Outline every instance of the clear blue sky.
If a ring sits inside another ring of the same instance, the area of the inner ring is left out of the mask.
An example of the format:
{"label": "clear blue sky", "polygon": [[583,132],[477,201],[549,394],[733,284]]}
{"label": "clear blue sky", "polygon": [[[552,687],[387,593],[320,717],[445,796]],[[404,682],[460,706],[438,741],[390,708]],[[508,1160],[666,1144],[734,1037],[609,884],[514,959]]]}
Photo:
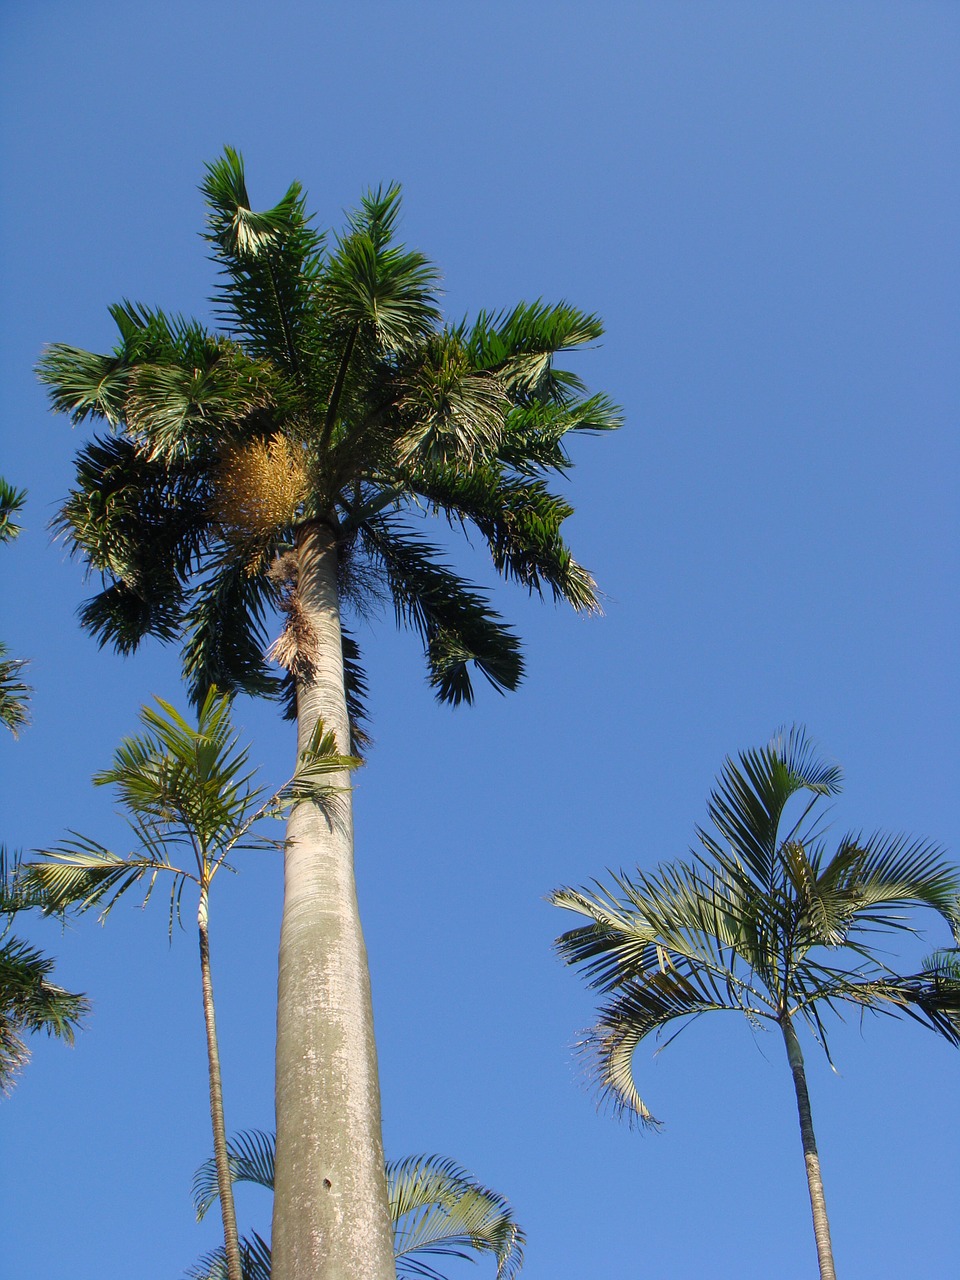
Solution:
{"label": "clear blue sky", "polygon": [[[23,538],[3,553],[3,640],[33,661],[34,724],[18,744],[2,738],[3,840],[27,848],[57,842],[69,827],[122,842],[108,796],[88,785],[152,693],[181,701],[176,655],[151,646],[129,662],[99,650],[75,623],[83,575],[46,533],[82,438],[49,414],[31,367],[49,340],[103,350],[113,343],[107,305],[123,296],[205,317],[214,280],[200,239],[202,166],[228,142],[244,151],[253,203],[266,207],[299,177],[322,224],[335,227],[365,186],[397,178],[405,187],[404,238],[440,263],[451,316],[544,296],[600,312],[608,335],[578,368],[624,407],[627,425],[614,437],[579,442],[570,537],[605,592],[605,617],[584,622],[498,586],[495,600],[526,636],[530,678],[519,693],[455,712],[432,705],[416,643],[376,619],[367,634],[376,748],[358,781],[358,873],[374,984],[388,1154],[449,1154],[511,1198],[528,1233],[530,1280],[639,1277],[806,1280],[816,1269],[790,1083],[780,1045],[732,1019],[698,1023],[656,1060],[643,1050],[636,1067],[664,1132],[641,1136],[596,1113],[569,1051],[592,1001],[549,950],[565,919],[542,900],[553,886],[685,853],[722,757],[800,720],[848,774],[834,828],[909,830],[960,852],[956,797],[958,112],[960,13],[954,3],[747,2],[297,3],[20,0],[0,17],[4,305],[2,474],[30,491]],[[190,1175],[209,1150],[195,937],[167,937],[160,903],[32,934],[59,957],[63,983],[90,992],[95,1009],[75,1049],[41,1041],[14,1095],[0,1102],[3,1270],[21,1280],[176,1277],[217,1234],[190,1217]],[[957,1261],[958,1055],[921,1029],[878,1020],[836,1028],[834,1075],[811,1048],[811,1084],[840,1275],[846,1280],[952,1275]],[[264,857],[221,886],[212,921],[230,1127],[270,1126],[280,865]],[[236,710],[271,781],[290,771],[293,738],[271,709],[244,702]],[[265,1227],[267,1198],[253,1191],[239,1201],[244,1223]],[[478,547],[460,563],[492,581]]]}

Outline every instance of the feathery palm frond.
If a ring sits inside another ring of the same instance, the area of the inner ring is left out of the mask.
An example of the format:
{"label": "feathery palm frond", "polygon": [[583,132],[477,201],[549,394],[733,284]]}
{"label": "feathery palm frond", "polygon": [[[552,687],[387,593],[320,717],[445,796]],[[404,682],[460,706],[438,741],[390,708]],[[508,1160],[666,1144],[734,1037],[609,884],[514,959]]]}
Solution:
{"label": "feathery palm frond", "polygon": [[0,846],[0,1092],[8,1091],[16,1074],[30,1056],[24,1037],[25,1033],[44,1031],[72,1043],[77,1029],[90,1007],[86,996],[67,991],[52,981],[54,961],[25,941],[9,934],[16,912],[32,909],[48,909],[45,895],[26,881],[19,857]]}
{"label": "feathery palm frond", "polygon": [[425,1261],[426,1257],[454,1257],[472,1259],[472,1253],[490,1253],[496,1259],[498,1280],[512,1280],[522,1266],[525,1237],[514,1218],[511,1206],[500,1194],[483,1186],[453,1161],[434,1156],[417,1156],[387,1165],[391,1213],[394,1223],[398,1276],[418,1276],[430,1280],[443,1280],[441,1273]]}

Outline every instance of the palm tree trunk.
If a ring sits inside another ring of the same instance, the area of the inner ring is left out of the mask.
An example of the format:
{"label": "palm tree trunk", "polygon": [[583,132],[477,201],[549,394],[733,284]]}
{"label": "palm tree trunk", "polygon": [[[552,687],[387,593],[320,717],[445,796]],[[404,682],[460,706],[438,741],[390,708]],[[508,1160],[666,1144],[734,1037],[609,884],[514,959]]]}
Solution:
{"label": "palm tree trunk", "polygon": [[[301,803],[292,811],[287,830],[284,903],[279,966],[276,1096],[277,1138],[272,1280],[396,1280],[382,1146],[379,1090],[368,965],[357,905],[353,863],[352,805],[347,772],[331,781],[345,789],[324,804]],[[339,751],[349,751],[349,725],[344,691],[335,540],[331,529],[314,525],[303,531],[298,546],[298,603],[307,635],[301,638],[301,666],[297,674],[298,741],[301,751],[308,744],[319,717],[335,733]]]}
{"label": "palm tree trunk", "polygon": [[788,1013],[780,1024],[794,1081],[805,1164],[821,1280],[836,1280],[831,1241],[818,1153],[816,1143],[801,1046]]}
{"label": "palm tree trunk", "polygon": [[243,1280],[232,1180],[230,1175],[223,1101],[222,1085],[209,948],[208,925],[208,903],[206,890],[202,888],[198,913],[198,923],[203,999],[207,1046],[210,1107],[215,1159],[223,1228],[228,1280]]}

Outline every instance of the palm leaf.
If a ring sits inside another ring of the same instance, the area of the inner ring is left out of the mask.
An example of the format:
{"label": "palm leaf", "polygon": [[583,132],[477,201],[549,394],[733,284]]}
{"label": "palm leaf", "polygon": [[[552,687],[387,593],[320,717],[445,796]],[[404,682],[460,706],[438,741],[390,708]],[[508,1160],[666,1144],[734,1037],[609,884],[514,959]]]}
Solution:
{"label": "palm leaf", "polygon": [[568,602],[577,610],[592,611],[598,609],[594,580],[573,558],[561,534],[561,526],[573,510],[566,501],[550,493],[542,481],[505,477],[496,466],[490,464],[467,470],[457,467],[438,467],[416,473],[412,486],[440,511],[457,520],[474,524],[488,542],[495,568],[503,577],[517,581],[532,593],[543,596],[548,588],[555,600]]}
{"label": "palm leaf", "polygon": [[13,518],[24,506],[27,494],[25,490],[15,488],[0,475],[0,542],[11,541],[17,537],[22,530]]}
{"label": "palm leaf", "polygon": [[[723,839],[728,842],[762,887],[770,886],[776,873],[779,823],[787,803],[798,791],[805,790],[814,798],[838,794],[842,776],[840,769],[818,759],[803,730],[795,727],[786,734],[777,735],[767,747],[740,753],[738,766],[728,757],[708,806],[710,817]],[[707,833],[698,828],[698,835],[705,848],[719,861],[724,861],[725,849]]]}
{"label": "palm leaf", "polygon": [[43,896],[51,911],[85,911],[95,906],[100,907],[100,918],[104,919],[127,891],[145,882],[144,904],[149,901],[159,873],[170,872],[174,877],[172,899],[176,898],[183,880],[188,874],[170,862],[164,849],[149,830],[141,826],[137,831],[148,850],[146,856],[116,854],[97,842],[72,831],[72,839],[54,848],[36,850],[42,859],[25,865],[23,873],[26,886]]}
{"label": "palm leaf", "polygon": [[602,1100],[611,1104],[616,1114],[631,1122],[635,1120],[648,1127],[659,1127],[660,1123],[648,1109],[637,1089],[633,1069],[634,1055],[641,1041],[652,1033],[658,1034],[676,1019],[692,1019],[706,1012],[729,1010],[730,1006],[703,988],[703,983],[674,971],[657,970],[630,982],[616,992],[614,999],[600,1009],[597,1024],[579,1046],[586,1063],[589,1077],[597,1088]]}
{"label": "palm leaf", "polygon": [[15,937],[0,935],[0,1091],[8,1090],[16,1073],[30,1056],[21,1033],[42,1031],[72,1043],[74,1035],[90,1006],[85,996],[67,991],[51,981],[54,961],[26,942]]}
{"label": "palm leaf", "polygon": [[0,721],[16,738],[29,721],[28,701],[33,688],[20,679],[20,675],[27,664],[25,659],[7,658],[7,646],[0,642]]}
{"label": "palm leaf", "polygon": [[193,600],[185,615],[188,637],[183,651],[184,671],[194,705],[200,705],[212,686],[231,695],[238,692],[271,697],[281,697],[282,682],[270,672],[265,655],[268,641],[266,626],[267,609],[277,603],[278,595],[276,585],[263,575],[250,575],[242,558],[226,554],[211,565],[209,575],[196,589]]}
{"label": "palm leaf", "polygon": [[394,1222],[395,1248],[399,1275],[439,1278],[441,1274],[426,1262],[425,1258],[444,1256],[471,1259],[471,1252],[492,1254],[497,1261],[497,1280],[511,1280],[522,1266],[525,1237],[514,1218],[511,1206],[501,1195],[483,1186],[454,1162],[434,1156],[419,1156],[387,1164],[391,1214]]}
{"label": "palm leaf", "polygon": [[[270,1246],[254,1231],[250,1236],[240,1237],[241,1271],[244,1280],[270,1280],[271,1272],[271,1259]],[[202,1256],[198,1263],[187,1271],[187,1276],[194,1280],[229,1280],[226,1254],[222,1245]]]}
{"label": "palm leaf", "polygon": [[[274,1185],[275,1151],[275,1136],[258,1130],[248,1130],[235,1135],[229,1139],[227,1146],[230,1177],[235,1182],[247,1182],[272,1190]],[[211,1207],[220,1198],[215,1159],[210,1158],[199,1167],[194,1175],[192,1186],[192,1194],[197,1220],[202,1220]]]}
{"label": "palm leaf", "polygon": [[518,641],[480,594],[439,560],[439,551],[383,515],[364,521],[361,534],[372,555],[379,559],[389,582],[399,624],[411,625],[423,638],[430,672],[430,681],[440,701],[456,704],[474,699],[469,667],[473,665],[501,692],[517,687],[523,670]]}

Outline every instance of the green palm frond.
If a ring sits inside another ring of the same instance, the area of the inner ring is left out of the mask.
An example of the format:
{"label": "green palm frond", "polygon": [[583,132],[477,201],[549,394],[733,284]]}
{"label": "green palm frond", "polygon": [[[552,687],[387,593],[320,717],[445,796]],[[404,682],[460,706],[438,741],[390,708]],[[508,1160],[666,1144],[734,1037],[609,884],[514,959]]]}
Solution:
{"label": "green palm frond", "polygon": [[158,698],[154,707],[144,706],[139,714],[147,735],[125,739],[116,750],[112,766],[94,775],[95,785],[114,785],[121,805],[134,818],[164,830],[163,845],[182,842],[211,855],[215,849],[234,848],[251,814],[258,811],[264,790],[254,785],[255,771],[248,767],[249,747],[238,747],[239,735],[230,723],[230,699],[211,688],[199,708],[195,728],[170,703]]}
{"label": "green palm frond", "polygon": [[279,600],[278,588],[267,576],[250,574],[242,558],[227,554],[212,565],[209,575],[195,590],[192,602],[185,615],[187,638],[183,651],[184,672],[193,703],[199,706],[212,687],[231,694],[239,692],[274,698],[282,696],[282,680],[270,671],[266,655],[268,638],[266,622],[268,612]]}
{"label": "green palm frond", "polygon": [[[250,1236],[240,1237],[241,1273],[244,1280],[271,1280],[271,1254],[269,1245],[254,1231]],[[229,1280],[225,1250],[222,1245],[202,1256],[198,1263],[187,1271],[187,1276],[194,1280]]]}
{"label": "green palm frond", "polygon": [[415,1276],[443,1280],[441,1275],[425,1258],[442,1256],[472,1259],[472,1254],[492,1254],[497,1263],[497,1280],[512,1280],[522,1266],[525,1237],[515,1220],[512,1208],[503,1196],[482,1185],[456,1163],[436,1156],[418,1156],[386,1165],[393,1222],[398,1276]]}
{"label": "green palm frond", "polygon": [[311,225],[299,183],[293,183],[276,207],[258,214],[250,208],[242,158],[232,148],[226,148],[223,156],[208,166],[201,190],[209,206],[206,237],[212,247],[212,255],[221,272],[221,284],[215,299],[218,317],[255,359],[271,361],[287,376],[302,384],[311,350],[317,340],[314,293],[321,262],[323,238]]}
{"label": "green palm frond", "polygon": [[72,1043],[77,1029],[91,1006],[84,995],[66,991],[52,981],[54,961],[30,944],[10,934],[13,919],[18,912],[34,909],[49,910],[50,906],[43,889],[28,882],[19,854],[12,854],[0,845],[0,1094],[9,1089],[16,1074],[30,1056],[24,1037],[26,1033],[42,1031]]}
{"label": "green palm frond", "polygon": [[468,337],[469,351],[476,367],[497,373],[505,382],[513,396],[519,400],[564,403],[573,395],[583,391],[583,383],[575,375],[555,371],[553,364],[554,354],[574,350],[599,339],[604,334],[601,319],[563,303],[551,305],[539,300],[534,303],[521,303],[511,311],[497,314],[480,313]]}
{"label": "green palm frond", "polygon": [[550,492],[542,480],[504,476],[497,466],[489,464],[468,470],[456,467],[435,467],[418,473],[412,484],[420,494],[450,518],[474,525],[488,542],[495,568],[503,577],[514,580],[541,598],[548,589],[556,601],[564,601],[580,611],[594,611],[598,608],[595,584],[590,574],[575,561],[561,534],[561,525],[573,511],[568,503]]}
{"label": "green palm frond", "polygon": [[425,342],[416,366],[407,375],[398,408],[401,420],[410,424],[397,441],[397,455],[401,466],[448,463],[470,469],[477,460],[495,456],[503,440],[506,410],[510,407],[502,385],[495,375],[472,368],[466,350],[455,334],[448,331]]}
{"label": "green palm frond", "polygon": [[252,434],[268,432],[273,421],[270,415],[278,389],[268,365],[250,360],[237,345],[210,337],[207,341],[202,364],[141,364],[132,372],[125,404],[125,417],[131,436],[137,440],[150,460],[160,459],[169,464],[212,456],[217,448]]}
{"label": "green palm frond", "polygon": [[150,900],[159,874],[172,872],[171,913],[178,898],[184,880],[195,878],[171,862],[148,829],[137,832],[151,842],[146,854],[117,854],[95,841],[72,831],[71,838],[52,848],[35,850],[41,859],[25,866],[24,875],[27,885],[45,898],[50,910],[60,912],[71,910],[82,912],[94,907],[99,907],[101,920],[107,917],[121,897],[134,887],[142,887],[144,905]]}
{"label": "green palm frond", "polygon": [[26,501],[27,494],[26,490],[15,488],[0,475],[0,542],[11,541],[17,537],[21,531],[21,527],[17,524],[14,518],[22,509]]}
{"label": "green palm frond", "polygon": [[368,192],[357,211],[350,215],[348,233],[339,238],[324,267],[321,282],[323,304],[328,316],[348,333],[368,333],[383,350],[390,353],[406,352],[433,336],[440,317],[434,293],[440,277],[435,267],[420,253],[393,243],[400,206],[400,186],[393,185]]}
{"label": "green palm frond", "polygon": [[183,583],[197,568],[209,534],[209,496],[203,472],[191,466],[174,469],[148,459],[133,441],[120,437],[96,438],[81,450],[76,461],[77,484],[54,523],[54,530],[66,539],[69,549],[106,577],[108,585],[81,610],[82,622],[104,644],[110,642],[122,652],[131,652],[147,634],[168,640],[178,634],[185,596]]}
{"label": "green palm frond", "polygon": [[[233,1181],[249,1183],[272,1190],[274,1186],[275,1154],[275,1136],[258,1130],[248,1130],[238,1133],[229,1139],[227,1146],[230,1176]],[[215,1158],[210,1158],[195,1171],[192,1186],[192,1194],[197,1221],[201,1221],[220,1197]]]}
{"label": "green palm frond", "polygon": [[90,1006],[86,996],[66,991],[51,980],[55,962],[26,942],[13,936],[0,934],[0,1092],[8,1091],[16,1074],[27,1061],[29,1054],[23,1034],[42,1031],[71,1043]]}
{"label": "green palm frond", "polygon": [[26,659],[7,658],[7,646],[0,642],[0,721],[16,738],[29,721],[28,703],[32,688],[20,678],[21,673],[27,665]]}
{"label": "green palm frond", "polygon": [[311,800],[322,807],[326,800],[344,788],[330,784],[327,780],[333,775],[339,775],[360,768],[363,762],[358,756],[340,753],[334,732],[327,729],[322,719],[318,719],[307,745],[299,753],[296,771],[288,784],[277,793],[280,802]]}
{"label": "green palm frond", "polygon": [[586,1064],[589,1077],[597,1089],[602,1101],[611,1104],[616,1114],[632,1122],[637,1119],[644,1126],[659,1127],[660,1123],[651,1113],[638,1092],[633,1071],[634,1055],[641,1041],[651,1034],[659,1034],[677,1019],[693,1019],[706,1012],[729,1010],[731,1006],[715,995],[703,981],[667,969],[653,971],[619,989],[613,999],[600,1009],[596,1025],[581,1043],[580,1050]]}
{"label": "green palm frond", "polygon": [[[0,721],[16,738],[29,721],[28,702],[32,688],[19,677],[27,664],[26,660],[8,657],[7,645],[0,643]],[[26,499],[26,490],[18,490],[0,476],[0,543],[14,540],[22,530],[14,518],[22,509]]]}
{"label": "green palm frond", "polygon": [[424,642],[432,685],[440,702],[472,702],[473,690],[469,669],[473,664],[497,690],[504,691],[517,687],[523,672],[518,640],[487,603],[487,598],[439,561],[440,551],[384,515],[365,521],[360,532],[372,556],[380,561],[389,582],[399,624],[412,625]]}
{"label": "green palm frond", "polygon": [[[799,791],[807,791],[814,798],[838,794],[842,778],[840,768],[818,760],[803,730],[795,727],[786,734],[778,734],[767,747],[740,753],[738,766],[728,757],[708,806],[710,817],[722,838],[737,850],[738,857],[762,887],[769,886],[775,874],[780,820],[788,801]],[[720,862],[724,860],[724,846],[698,828],[698,835],[707,850]]]}

